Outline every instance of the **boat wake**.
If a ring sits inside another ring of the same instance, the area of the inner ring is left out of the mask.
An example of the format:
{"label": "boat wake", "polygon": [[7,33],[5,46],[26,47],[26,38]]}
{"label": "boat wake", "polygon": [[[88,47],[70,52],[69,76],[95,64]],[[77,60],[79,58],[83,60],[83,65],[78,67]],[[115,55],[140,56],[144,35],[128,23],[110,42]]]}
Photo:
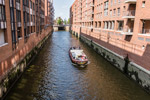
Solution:
{"label": "boat wake", "polygon": [[88,61],[88,63],[84,65],[79,65],[75,63],[73,63],[71,64],[77,67],[84,68],[89,64],[90,64],[90,61]]}

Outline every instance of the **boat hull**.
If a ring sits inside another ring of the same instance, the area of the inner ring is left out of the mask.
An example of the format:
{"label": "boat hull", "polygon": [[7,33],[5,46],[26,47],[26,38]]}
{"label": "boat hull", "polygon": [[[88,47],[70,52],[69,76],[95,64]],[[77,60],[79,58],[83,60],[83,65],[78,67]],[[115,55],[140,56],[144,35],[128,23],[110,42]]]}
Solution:
{"label": "boat hull", "polygon": [[75,64],[80,65],[84,66],[82,65],[87,65],[88,64],[88,60],[81,60],[83,61],[74,59],[69,49],[69,54],[71,61]]}

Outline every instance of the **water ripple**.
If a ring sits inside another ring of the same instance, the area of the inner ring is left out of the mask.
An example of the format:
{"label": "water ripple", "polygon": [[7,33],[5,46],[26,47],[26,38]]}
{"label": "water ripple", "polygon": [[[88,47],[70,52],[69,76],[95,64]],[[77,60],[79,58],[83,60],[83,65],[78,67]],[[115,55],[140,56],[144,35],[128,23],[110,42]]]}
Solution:
{"label": "water ripple", "polygon": [[[25,72],[23,76],[12,90],[6,99],[9,100],[150,100],[150,95],[149,95],[145,92],[136,84],[121,73],[100,56],[96,53],[90,48],[86,45],[82,43],[77,39],[73,36],[71,35],[67,32],[55,32],[52,36],[48,41],[43,49],[31,65],[31,67]],[[81,69],[77,67],[73,66],[68,55],[68,51],[71,45],[72,46],[79,46],[79,44],[81,48],[83,48],[89,59],[91,63],[85,69]]]}

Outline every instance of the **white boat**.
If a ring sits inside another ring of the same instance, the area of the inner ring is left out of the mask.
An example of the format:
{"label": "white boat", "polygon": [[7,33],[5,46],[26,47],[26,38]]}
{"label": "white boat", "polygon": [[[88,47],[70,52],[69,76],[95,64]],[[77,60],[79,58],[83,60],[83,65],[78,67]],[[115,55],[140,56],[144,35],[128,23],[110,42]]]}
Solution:
{"label": "white boat", "polygon": [[82,50],[79,48],[71,47],[69,51],[69,55],[71,60],[74,64],[81,65],[87,65],[88,64],[88,60],[87,57],[83,51],[84,50]]}

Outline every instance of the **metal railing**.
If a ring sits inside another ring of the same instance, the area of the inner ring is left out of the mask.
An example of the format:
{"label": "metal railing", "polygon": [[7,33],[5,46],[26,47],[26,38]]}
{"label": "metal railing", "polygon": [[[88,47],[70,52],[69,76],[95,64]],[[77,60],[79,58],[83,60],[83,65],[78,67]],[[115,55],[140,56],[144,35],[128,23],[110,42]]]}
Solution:
{"label": "metal railing", "polygon": [[118,27],[118,31],[123,31],[123,27]]}
{"label": "metal railing", "polygon": [[133,32],[133,28],[128,28],[123,30],[125,31],[123,32],[132,33]]}
{"label": "metal railing", "polygon": [[90,7],[94,7],[94,3],[92,3],[91,2]]}
{"label": "metal railing", "polygon": [[150,29],[143,29],[139,32],[142,34],[150,34]]}
{"label": "metal railing", "polygon": [[129,10],[124,12],[124,16],[135,16],[135,10]]}

